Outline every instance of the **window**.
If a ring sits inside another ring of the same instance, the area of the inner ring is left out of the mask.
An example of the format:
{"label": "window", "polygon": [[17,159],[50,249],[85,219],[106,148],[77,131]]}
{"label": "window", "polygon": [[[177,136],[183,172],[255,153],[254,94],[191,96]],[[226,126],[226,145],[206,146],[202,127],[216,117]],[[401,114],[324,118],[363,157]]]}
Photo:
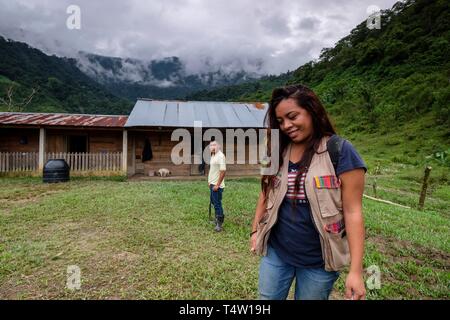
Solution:
{"label": "window", "polygon": [[79,153],[82,152],[84,153],[87,152],[87,136],[69,136],[68,139],[68,152],[72,153],[77,152]]}

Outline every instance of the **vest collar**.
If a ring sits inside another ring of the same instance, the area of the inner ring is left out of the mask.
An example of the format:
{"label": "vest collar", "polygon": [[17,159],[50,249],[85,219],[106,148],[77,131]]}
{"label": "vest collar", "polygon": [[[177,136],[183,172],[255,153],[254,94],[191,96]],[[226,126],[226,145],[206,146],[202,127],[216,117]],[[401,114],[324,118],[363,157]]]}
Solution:
{"label": "vest collar", "polygon": [[316,153],[318,154],[325,153],[323,152],[327,151],[327,142],[329,138],[325,136],[325,137],[322,138],[319,145],[318,149]]}
{"label": "vest collar", "polygon": [[281,172],[284,177],[287,177],[288,169],[289,165],[289,161],[292,144],[292,142],[290,142],[284,151],[283,157],[283,161],[282,170]]}
{"label": "vest collar", "polygon": [[[320,142],[318,149],[315,153],[319,154],[323,153],[327,151],[327,145],[328,137],[323,137]],[[289,164],[290,152],[293,144],[291,141],[286,148],[283,155],[283,165],[285,164]]]}

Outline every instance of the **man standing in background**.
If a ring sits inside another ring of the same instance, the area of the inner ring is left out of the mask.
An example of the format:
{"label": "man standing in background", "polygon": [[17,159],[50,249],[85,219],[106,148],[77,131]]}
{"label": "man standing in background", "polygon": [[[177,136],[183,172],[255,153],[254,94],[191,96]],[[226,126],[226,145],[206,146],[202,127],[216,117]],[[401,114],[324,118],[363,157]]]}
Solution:
{"label": "man standing in background", "polygon": [[225,156],[220,149],[220,145],[215,141],[211,141],[209,146],[211,154],[209,174],[208,175],[208,184],[210,191],[210,202],[214,205],[216,221],[215,231],[218,232],[222,231],[222,228],[224,220],[224,216],[222,204],[222,195],[225,185],[224,180],[226,169],[226,161]]}

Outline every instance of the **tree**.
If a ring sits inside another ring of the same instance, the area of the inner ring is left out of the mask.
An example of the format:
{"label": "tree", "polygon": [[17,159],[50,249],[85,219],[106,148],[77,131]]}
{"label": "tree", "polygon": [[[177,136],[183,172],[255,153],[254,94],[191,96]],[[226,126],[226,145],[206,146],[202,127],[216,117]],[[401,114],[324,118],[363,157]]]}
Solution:
{"label": "tree", "polygon": [[0,102],[1,104],[6,106],[8,112],[23,112],[23,111],[31,102],[34,96],[37,92],[36,88],[32,88],[32,92],[20,102],[14,101],[14,85],[10,85],[6,91],[6,99],[4,98],[0,98]]}

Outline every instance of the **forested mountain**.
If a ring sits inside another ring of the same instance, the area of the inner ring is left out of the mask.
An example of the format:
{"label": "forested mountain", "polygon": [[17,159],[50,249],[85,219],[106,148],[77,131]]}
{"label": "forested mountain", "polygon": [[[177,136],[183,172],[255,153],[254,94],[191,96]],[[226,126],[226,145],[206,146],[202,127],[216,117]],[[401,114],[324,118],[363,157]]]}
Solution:
{"label": "forested mountain", "polygon": [[[79,70],[74,59],[70,59],[47,55],[39,50],[32,48],[26,44],[5,39],[0,36],[0,111],[56,112],[111,114],[129,114],[134,102],[117,97]],[[30,104],[25,103],[32,97]]]}
{"label": "forested mountain", "polygon": [[194,73],[188,73],[182,61],[176,57],[146,62],[140,60],[109,57],[80,52],[77,58],[67,58],[48,55],[23,43],[0,37],[0,111],[57,112],[106,114],[128,114],[137,98],[142,97],[156,99],[182,99],[185,95],[201,90],[241,83],[259,78],[261,74],[254,72],[247,72],[242,69],[234,69],[230,66],[212,66],[213,71]]}
{"label": "forested mountain", "polygon": [[[156,99],[178,99],[196,91],[215,88],[227,85],[239,84],[251,80],[255,80],[261,77],[261,73],[244,71],[242,67],[225,65],[208,66],[214,71],[206,71],[188,72],[185,63],[177,57],[170,57],[158,60],[145,61],[137,59],[110,57],[80,52],[77,59],[77,64],[82,71],[114,93],[120,96],[134,101],[139,97],[144,97]],[[252,68],[258,71],[258,64],[256,60]]]}

